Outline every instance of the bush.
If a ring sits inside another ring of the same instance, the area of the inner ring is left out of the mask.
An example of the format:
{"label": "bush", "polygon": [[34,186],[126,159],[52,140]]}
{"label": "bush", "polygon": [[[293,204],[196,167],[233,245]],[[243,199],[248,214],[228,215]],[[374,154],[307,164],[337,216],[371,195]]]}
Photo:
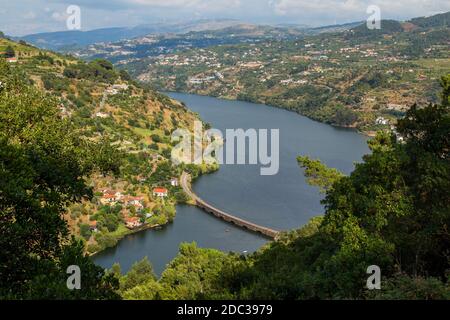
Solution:
{"label": "bush", "polygon": [[91,234],[90,226],[87,224],[81,224],[80,227],[80,233],[82,237],[86,240],[87,240],[91,237],[92,233]]}

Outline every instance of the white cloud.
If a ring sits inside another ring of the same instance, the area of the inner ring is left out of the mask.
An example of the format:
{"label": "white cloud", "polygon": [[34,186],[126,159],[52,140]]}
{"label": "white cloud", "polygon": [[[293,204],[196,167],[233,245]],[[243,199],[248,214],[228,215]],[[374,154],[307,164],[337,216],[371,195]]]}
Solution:
{"label": "white cloud", "polygon": [[185,21],[202,18],[233,18],[248,22],[265,23],[299,23],[317,26],[334,23],[340,23],[365,20],[368,16],[366,9],[371,3],[380,6],[382,19],[408,19],[414,17],[434,14],[440,12],[450,11],[450,0],[94,0],[21,0],[19,1],[3,1],[0,11],[0,29],[11,35],[16,35],[29,33],[65,30],[66,9],[70,4],[75,4],[81,7],[83,18],[83,28],[87,30],[97,28],[117,26],[132,26],[161,21]]}
{"label": "white cloud", "polygon": [[429,15],[450,10],[450,1],[446,0],[348,0],[270,0],[269,3],[276,15],[293,17],[294,16],[305,17],[309,16],[311,18],[320,19],[322,14],[323,17],[334,17],[338,19],[356,20],[365,18],[367,6],[376,5],[380,7],[382,16],[388,18],[405,16],[406,17]]}
{"label": "white cloud", "polygon": [[165,1],[157,0],[130,0],[126,2],[128,2],[137,5],[142,5],[152,7],[168,8],[191,9],[201,11],[217,11],[229,9],[233,9],[237,8],[241,6],[241,0],[163,0]]}
{"label": "white cloud", "polygon": [[54,21],[61,22],[65,21],[67,18],[66,14],[55,11],[55,12],[52,13],[51,16]]}
{"label": "white cloud", "polygon": [[24,20],[25,19],[30,20],[35,19],[37,15],[36,14],[35,12],[31,11],[28,12],[23,15]]}

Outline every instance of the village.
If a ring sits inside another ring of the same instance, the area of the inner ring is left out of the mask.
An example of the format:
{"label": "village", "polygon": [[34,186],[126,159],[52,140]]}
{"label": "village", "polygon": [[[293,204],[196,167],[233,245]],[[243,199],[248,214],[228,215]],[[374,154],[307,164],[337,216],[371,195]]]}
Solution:
{"label": "village", "polygon": [[[104,189],[100,191],[102,195],[99,200],[100,204],[104,206],[113,207],[119,204],[122,208],[120,213],[124,223],[128,229],[136,229],[148,224],[148,219],[154,215],[149,208],[148,204],[144,200],[144,196],[136,196],[124,195],[122,192],[109,189]],[[154,187],[152,194],[154,201],[164,201],[169,195],[169,190],[164,187]],[[97,221],[93,220],[89,222],[91,230],[95,232],[97,231]],[[173,187],[179,187],[178,178],[172,178],[169,184]]]}
{"label": "village", "polygon": [[[424,55],[428,60],[413,58],[414,53],[398,46],[399,40],[387,34],[382,40],[357,42],[338,36],[324,40],[319,37],[312,37],[302,40],[286,42],[273,41],[225,46],[221,45],[182,52],[162,54],[149,58],[149,67],[137,76],[139,80],[152,83],[161,89],[187,92],[275,105],[292,110],[297,110],[301,113],[317,120],[345,127],[356,127],[368,133],[384,128],[388,129],[414,102],[425,103],[429,97],[425,97],[419,89],[428,80],[437,81],[444,67],[449,65],[445,53],[445,46],[438,44],[432,44],[424,48]],[[303,105],[321,105],[325,111],[315,110]],[[430,64],[425,62],[432,59],[438,63],[434,63],[435,69],[429,68]],[[337,110],[346,109],[340,117],[336,117]],[[323,97],[321,103],[314,101],[318,97]],[[389,83],[391,90],[384,89]],[[170,69],[170,76],[166,75]]]}

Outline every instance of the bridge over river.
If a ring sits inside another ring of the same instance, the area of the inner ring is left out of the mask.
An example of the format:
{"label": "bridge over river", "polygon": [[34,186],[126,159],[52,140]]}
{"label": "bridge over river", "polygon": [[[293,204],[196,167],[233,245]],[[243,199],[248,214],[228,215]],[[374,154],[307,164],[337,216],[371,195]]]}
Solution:
{"label": "bridge over river", "polygon": [[230,214],[223,211],[209,204],[196,195],[190,188],[190,175],[183,171],[181,178],[181,185],[184,191],[195,201],[195,205],[207,212],[212,214],[217,217],[227,222],[232,223],[240,227],[263,235],[276,240],[281,232],[267,227],[261,226]]}

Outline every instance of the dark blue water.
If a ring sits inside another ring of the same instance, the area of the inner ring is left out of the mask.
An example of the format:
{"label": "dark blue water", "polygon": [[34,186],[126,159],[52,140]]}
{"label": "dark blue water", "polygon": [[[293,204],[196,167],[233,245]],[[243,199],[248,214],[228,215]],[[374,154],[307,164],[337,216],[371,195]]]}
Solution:
{"label": "dark blue water", "polygon": [[[258,224],[281,230],[295,229],[303,225],[312,217],[322,214],[323,209],[320,203],[322,197],[317,188],[308,185],[296,160],[297,155],[306,155],[320,159],[329,166],[337,168],[346,173],[351,172],[355,162],[359,162],[364,154],[369,152],[366,142],[367,138],[351,130],[341,129],[313,121],[307,118],[291,112],[258,104],[224,100],[187,94],[171,93],[170,96],[185,103],[193,111],[199,113],[202,119],[225,133],[225,129],[280,129],[280,169],[278,174],[273,176],[261,176],[259,165],[222,165],[220,170],[216,173],[199,178],[193,185],[194,191],[205,200],[223,210]],[[216,248],[224,251],[249,252],[256,250],[268,240],[260,236],[237,228],[213,217],[196,208],[185,206],[178,206],[175,223],[161,230],[153,230],[130,236],[121,241],[117,247],[105,251],[94,258],[95,262],[108,268],[118,261],[125,272],[136,261],[148,256],[158,274],[164,269],[166,264],[176,256],[180,242],[196,242],[201,247]]]}

